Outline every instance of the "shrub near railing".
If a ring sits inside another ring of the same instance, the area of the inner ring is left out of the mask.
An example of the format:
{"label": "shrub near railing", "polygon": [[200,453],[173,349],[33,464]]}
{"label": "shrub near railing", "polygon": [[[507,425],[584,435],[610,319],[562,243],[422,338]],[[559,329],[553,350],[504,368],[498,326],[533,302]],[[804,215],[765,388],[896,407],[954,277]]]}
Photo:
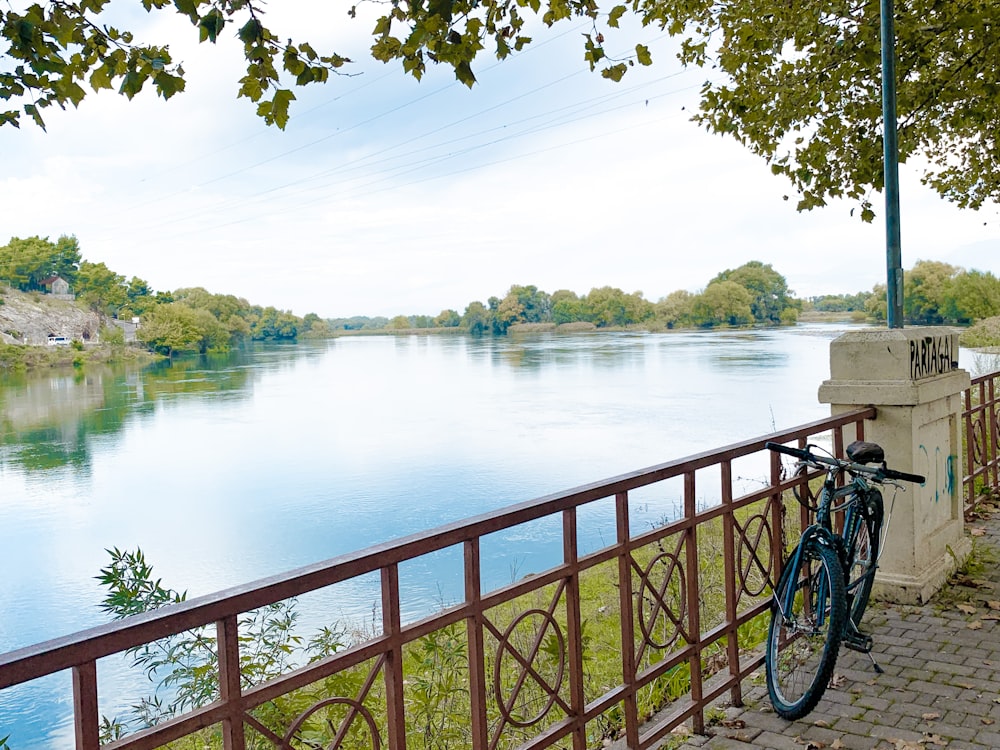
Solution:
{"label": "shrub near railing", "polygon": [[[629,748],[648,748],[686,720],[700,732],[709,702],[724,694],[741,703],[741,681],[760,667],[760,655],[747,649],[759,641],[786,539],[796,539],[805,518],[785,511],[787,482],[776,455],[763,451],[764,441],[825,442],[841,455],[844,443],[863,435],[864,420],[875,416],[868,408],[682,459],[485,514],[206,597],[172,604],[87,631],[0,656],[0,689],[62,670],[72,670],[77,748],[92,750],[101,744],[96,660],[196,631],[213,654],[196,668],[212,689],[202,694],[207,703],[110,742],[110,748],[301,747],[364,748],[587,748],[621,736]],[[380,617],[370,630],[343,641],[331,630],[310,662],[279,676],[253,667],[256,646],[246,624],[295,597],[374,573],[382,587]],[[543,519],[560,521],[563,563],[495,590],[482,591],[482,544],[494,534]],[[399,565],[457,545],[463,551],[464,597],[459,603],[422,620],[403,623]],[[657,491],[668,497],[674,477],[682,483],[680,516],[637,534],[630,523],[630,496]],[[613,503],[615,542],[585,554],[578,543],[579,511],[605,499]],[[734,478],[741,471],[761,478],[752,491],[736,496]]]}

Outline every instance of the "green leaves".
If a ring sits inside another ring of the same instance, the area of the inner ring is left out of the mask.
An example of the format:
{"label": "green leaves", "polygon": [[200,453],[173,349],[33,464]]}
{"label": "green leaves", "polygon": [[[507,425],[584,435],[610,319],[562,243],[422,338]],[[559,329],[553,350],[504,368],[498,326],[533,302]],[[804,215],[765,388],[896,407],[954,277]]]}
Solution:
{"label": "green leaves", "polygon": [[649,50],[645,45],[637,44],[635,48],[636,52],[636,58],[639,63],[644,66],[648,66],[652,64],[652,58]]}
{"label": "green leaves", "polygon": [[209,13],[199,19],[200,39],[201,42],[208,40],[214,44],[221,33],[225,25],[225,19],[217,9],[213,8]]}
{"label": "green leaves", "polygon": [[[868,195],[882,189],[879,12],[877,3],[788,3],[777,0],[667,0],[615,4],[604,14],[594,0],[428,0],[410,3],[390,2],[372,30],[371,54],[376,60],[399,61],[404,71],[419,79],[429,64],[451,65],[459,82],[472,86],[476,59],[487,45],[500,60],[524,49],[532,40],[523,31],[527,13],[550,25],[571,19],[586,19],[592,30],[584,38],[584,61],[608,80],[621,80],[631,67],[652,65],[653,55],[645,44],[635,44],[634,55],[619,60],[609,55],[604,33],[618,28],[629,13],[643,26],[654,26],[677,38],[678,59],[684,66],[712,66],[715,72],[704,88],[695,121],[709,130],[734,137],[798,190],[800,211],[845,198],[857,203],[863,221],[874,218]],[[1000,5],[994,0],[910,0],[896,22],[900,160],[916,156],[925,164],[923,181],[960,206],[974,208],[1000,199],[1000,152],[994,134],[1000,130]],[[168,98],[184,89],[184,70],[172,62],[164,46],[133,41],[132,32],[101,23],[107,0],[84,0],[79,3],[32,4],[22,10],[0,9],[0,98],[12,104],[0,114],[0,125],[18,126],[23,116],[44,128],[43,111],[52,104],[77,106],[91,90],[114,89],[131,99],[151,80],[158,94]],[[218,42],[232,22],[246,60],[246,75],[239,77],[238,96],[251,99],[266,122],[284,128],[289,118],[292,87],[325,81],[350,60],[335,53],[319,54],[305,41],[283,43],[262,21],[259,10],[245,0],[139,0],[147,12],[173,11],[191,20],[201,41]]]}
{"label": "green leaves", "polygon": [[[131,100],[151,82],[157,94],[167,100],[186,88],[185,74],[182,66],[173,62],[166,46],[134,42],[131,31],[100,23],[107,0],[85,0],[78,4],[32,5],[22,12],[0,9],[0,57],[0,99],[16,102],[16,107],[0,113],[0,124],[19,127],[22,117],[29,117],[44,129],[43,110],[51,104],[78,106],[89,92],[111,89]],[[189,19],[198,29],[199,41],[217,43],[232,20],[238,24],[235,36],[243,45],[248,74],[240,79],[237,94],[258,103],[258,111],[268,124],[285,127],[289,118],[289,103],[295,99],[289,88],[328,80],[331,71],[337,71],[350,60],[338,54],[319,55],[308,43],[282,45],[260,20],[256,9],[244,0],[140,0],[147,12],[170,8]],[[260,100],[273,89],[274,94],[264,107]],[[275,59],[281,59],[281,72],[276,68]]]}
{"label": "green leaves", "polygon": [[288,121],[288,111],[290,102],[294,100],[295,96],[290,90],[284,89],[276,90],[272,99],[260,102],[257,109],[258,116],[262,117],[268,125],[275,124],[279,129],[284,129]]}

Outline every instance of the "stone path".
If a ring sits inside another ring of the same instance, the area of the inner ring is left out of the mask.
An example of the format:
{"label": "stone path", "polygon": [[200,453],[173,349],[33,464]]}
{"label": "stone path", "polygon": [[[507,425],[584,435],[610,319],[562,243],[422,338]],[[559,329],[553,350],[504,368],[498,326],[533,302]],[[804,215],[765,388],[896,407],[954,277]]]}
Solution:
{"label": "stone path", "polygon": [[747,687],[745,707],[718,709],[706,736],[672,737],[662,747],[709,750],[814,750],[831,749],[858,750],[995,750],[1000,748],[1000,514],[975,518],[966,525],[974,540],[973,562],[930,602],[922,606],[872,604],[864,621],[875,640],[874,655],[886,673],[877,675],[864,655],[841,649],[833,683],[814,712],[795,723],[782,720],[771,710],[762,674]]}

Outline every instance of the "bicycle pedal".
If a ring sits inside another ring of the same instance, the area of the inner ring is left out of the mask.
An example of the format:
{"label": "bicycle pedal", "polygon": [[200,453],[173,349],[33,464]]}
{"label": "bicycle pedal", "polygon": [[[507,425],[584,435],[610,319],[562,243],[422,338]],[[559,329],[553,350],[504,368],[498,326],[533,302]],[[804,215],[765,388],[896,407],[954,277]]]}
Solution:
{"label": "bicycle pedal", "polygon": [[871,636],[859,632],[846,634],[842,640],[843,645],[849,649],[861,653],[870,654],[873,648],[873,640]]}

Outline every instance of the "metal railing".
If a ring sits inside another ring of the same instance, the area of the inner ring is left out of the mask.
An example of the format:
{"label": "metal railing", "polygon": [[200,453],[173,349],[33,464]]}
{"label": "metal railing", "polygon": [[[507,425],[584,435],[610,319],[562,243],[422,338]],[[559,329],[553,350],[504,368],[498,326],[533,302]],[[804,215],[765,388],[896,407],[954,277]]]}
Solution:
{"label": "metal railing", "polygon": [[[648,748],[688,719],[700,733],[709,703],[728,692],[733,703],[741,704],[741,683],[763,664],[752,634],[768,616],[770,585],[778,575],[786,539],[797,539],[804,521],[801,511],[787,512],[784,494],[795,482],[784,478],[778,456],[763,449],[765,441],[826,443],[839,456],[846,442],[864,437],[864,420],[875,418],[870,407],[713,450],[502,509],[241,586],[0,655],[0,690],[66,670],[71,678],[76,748],[86,750],[101,748],[101,719],[98,707],[98,660],[196,628],[214,627],[218,686],[213,702],[103,745],[115,750],[155,748],[193,735],[204,747],[362,748],[399,750],[435,746],[413,717],[417,691],[426,696],[438,673],[413,674],[413,650],[444,633],[458,644],[453,653],[460,655],[461,737],[450,745],[487,750],[558,747],[580,750],[620,737],[630,749]],[[380,577],[381,617],[376,631],[340,650],[260,684],[248,685],[241,669],[240,618],[250,611],[370,574]],[[483,591],[482,541],[491,534],[547,518],[561,526],[562,564],[494,590]],[[460,602],[423,619],[404,623],[400,564],[459,545],[464,555],[464,596]],[[630,522],[630,496],[682,486],[678,515],[661,526],[634,531]],[[578,539],[582,510],[602,501],[614,507],[615,542],[583,554]],[[751,492],[738,494],[747,483],[733,479],[749,467],[761,476]],[[599,640],[585,617],[615,618]],[[601,607],[580,598],[596,586],[611,594]],[[612,680],[594,664],[613,659]],[[666,689],[679,679],[684,683],[681,696]]]}
{"label": "metal railing", "polygon": [[972,508],[987,489],[996,488],[1000,483],[1000,456],[997,451],[1000,444],[1000,407],[997,396],[1000,372],[995,372],[972,379],[970,386],[963,394],[962,426],[964,430],[965,450],[965,471],[963,477],[963,486],[966,510]]}

